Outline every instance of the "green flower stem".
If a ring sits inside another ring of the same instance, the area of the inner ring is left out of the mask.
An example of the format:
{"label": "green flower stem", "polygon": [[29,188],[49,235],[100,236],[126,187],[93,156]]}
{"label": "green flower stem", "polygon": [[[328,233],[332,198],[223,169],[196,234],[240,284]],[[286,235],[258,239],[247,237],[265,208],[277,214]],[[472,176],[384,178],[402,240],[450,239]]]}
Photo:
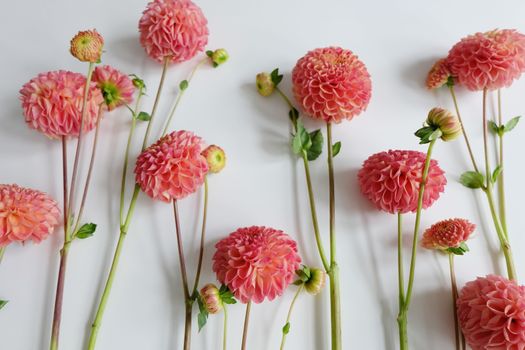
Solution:
{"label": "green flower stem", "polygon": [[[94,63],[89,62],[86,82],[84,88],[84,92],[81,109],[81,116],[79,133],[77,141],[76,150],[72,175],[67,209],[64,213],[65,230],[64,231],[64,242],[60,254],[60,261],[55,300],[50,345],[50,350],[57,350],[59,346],[60,327],[61,323],[62,310],[64,289],[68,255],[73,233],[70,229],[71,223],[69,219],[73,213],[72,208],[74,201],[74,194],[76,190],[76,183],[78,172],[78,168],[83,138],[83,131],[85,122],[87,99],[88,101],[91,80],[94,67]],[[67,169],[62,172],[67,175]],[[66,166],[67,162],[62,164]],[[67,177],[64,179],[67,181]]]}
{"label": "green flower stem", "polygon": [[7,247],[0,247],[0,263],[2,262],[5,252],[5,248]]}
{"label": "green flower stem", "polygon": [[[402,238],[402,213],[398,211],[397,218],[398,246],[398,277],[399,299],[399,309],[402,310],[404,306],[405,301],[404,272]],[[407,321],[406,317],[398,317],[400,344],[400,349],[408,349],[407,325]]]}
{"label": "green flower stem", "polygon": [[[163,136],[167,134],[169,128],[173,117],[180,102],[180,101],[186,90],[187,89],[180,89],[173,106],[169,113],[169,115],[162,133]],[[210,60],[211,59],[207,56],[206,56],[197,63],[186,80],[189,84],[193,78],[197,70],[206,62]]]}
{"label": "green flower stem", "polygon": [[223,324],[224,322],[223,329],[223,350],[226,350],[227,348],[227,338],[228,320],[228,315],[227,306],[225,305],[223,305]]}
{"label": "green flower stem", "polygon": [[[506,215],[506,201],[504,179],[504,172],[505,170],[503,165],[504,163],[504,133],[498,133],[498,137],[499,145],[498,149],[499,153],[498,162],[498,166],[500,167],[501,171],[497,180],[498,188],[497,194],[498,192],[499,215],[501,222],[502,227],[508,240],[508,233]],[[499,88],[497,95],[498,101],[498,124],[503,125],[502,105],[501,96],[501,91]]]}
{"label": "green flower stem", "polygon": [[246,305],[245,317],[244,322],[242,340],[241,350],[245,350],[248,348],[246,347],[247,341],[248,331],[249,325],[249,321],[251,309],[251,305],[252,303],[253,302],[249,301]]}
{"label": "green flower stem", "polygon": [[507,237],[507,235],[498,216],[493,195],[493,183],[491,179],[491,170],[488,151],[488,135],[487,112],[486,108],[487,92],[486,87],[483,91],[483,107],[482,112],[483,116],[482,120],[483,124],[483,136],[486,179],[486,184],[484,189],[483,189],[487,197],[491,214],[493,219],[502,250],[506,261],[507,271],[509,279],[517,281],[517,277],[513,258],[510,243]]}
{"label": "green flower stem", "polygon": [[455,92],[454,86],[450,84],[449,89],[454,104],[457,116],[462,128],[462,132],[472,164],[476,172],[480,172],[476,162],[470,143],[464,124],[462,120]]}
{"label": "green flower stem", "polygon": [[414,228],[410,267],[408,285],[404,300],[398,314],[398,321],[400,337],[400,345],[402,350],[408,350],[407,323],[407,317],[412,295],[415,273],[417,251],[419,230],[425,189],[428,177],[432,153],[436,140],[432,140],[429,145],[423,170],[418,196],[418,202],[416,214],[416,218]]}
{"label": "green flower stem", "polygon": [[[304,283],[300,285],[295,294],[290,305],[286,320],[285,327],[290,323],[291,314],[292,314],[294,306],[299,295],[303,289],[304,287]],[[282,335],[280,347],[280,350],[283,350],[285,345],[286,337],[288,333],[288,331],[285,333],[283,330]]]}
{"label": "green flower stem", "polygon": [[[139,185],[135,184],[133,192],[125,219],[120,228],[120,233],[116,248],[109,273],[101,298],[98,305],[94,321],[92,323],[88,346],[88,350],[95,349],[98,334],[102,321],[109,296],[111,292],[115,276],[120,259],[121,252],[134,212],[140,189]],[[157,109],[164,83],[165,77],[168,67],[169,61],[169,57],[165,57],[161,77],[157,91],[151,115],[144,137],[142,148],[143,151],[148,143],[149,131]],[[126,155],[124,160],[123,177],[125,177],[129,156],[129,150],[133,134],[131,130],[128,139],[128,143],[126,149]],[[125,181],[122,181],[121,198],[123,198],[123,194],[125,190]],[[139,108],[139,103],[133,113],[135,118],[138,113]],[[123,201],[121,201],[120,217],[122,222],[122,211]]]}
{"label": "green flower stem", "polygon": [[207,177],[205,177],[204,182],[204,202],[202,223],[200,243],[199,251],[199,255],[196,274],[192,292],[192,297],[196,297],[199,282],[202,269],[202,265],[203,261],[205,244],[206,229],[207,217],[208,205],[209,187]]}
{"label": "green flower stem", "polygon": [[177,200],[173,200],[173,209],[176,229],[176,233],[178,250],[181,275],[183,285],[183,289],[185,301],[185,321],[184,344],[183,350],[189,350],[191,342],[192,307],[193,301],[190,294],[185,260],[180,226],[180,222],[178,210]]}
{"label": "green flower stem", "polygon": [[332,132],[331,123],[327,122],[327,156],[329,180],[329,192],[330,244],[330,269],[328,274],[330,278],[330,292],[331,314],[331,328],[332,350],[342,350],[341,318],[340,287],[339,282],[339,268],[336,259],[336,243],[335,220],[335,184],[333,162],[333,153]]}
{"label": "green flower stem", "polygon": [[465,340],[460,328],[457,313],[456,303],[458,296],[458,291],[455,272],[454,263],[454,253],[448,253],[449,265],[450,272],[451,286],[453,312],[454,316],[455,338],[456,350],[460,350],[464,348],[464,344]]}
{"label": "green flower stem", "polygon": [[[326,256],[325,252],[321,238],[318,221],[317,214],[315,199],[311,178],[310,172],[309,163],[306,152],[301,152],[301,156],[302,156],[306,179],[310,209],[315,238],[318,250],[323,266],[328,274],[330,270],[330,265]],[[295,109],[289,98],[277,87],[276,90],[284,100],[287,104],[290,110]],[[297,131],[297,126],[296,122],[292,123],[295,131]]]}

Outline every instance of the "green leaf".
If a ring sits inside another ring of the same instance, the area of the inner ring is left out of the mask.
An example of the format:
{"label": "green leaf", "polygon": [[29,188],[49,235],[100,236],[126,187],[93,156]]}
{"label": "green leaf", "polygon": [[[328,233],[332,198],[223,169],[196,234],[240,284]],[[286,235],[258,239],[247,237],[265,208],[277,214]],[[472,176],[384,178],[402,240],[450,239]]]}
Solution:
{"label": "green leaf", "polygon": [[441,129],[438,128],[431,133],[428,138],[429,141],[433,141],[436,140],[441,137],[443,133],[442,133]]}
{"label": "green leaf", "polygon": [[200,311],[198,315],[198,327],[199,333],[202,329],[202,328],[206,325],[208,317],[208,313],[205,311]]}
{"label": "green leaf", "polygon": [[79,228],[79,229],[75,235],[76,238],[83,239],[88,238],[92,236],[96,230],[97,225],[93,223],[87,223],[83,225]]}
{"label": "green leaf", "polygon": [[285,333],[285,335],[289,333],[290,329],[290,322],[288,322],[283,326],[282,331],[284,335]]}
{"label": "green leaf", "polygon": [[295,271],[295,274],[299,277],[300,281],[305,282],[306,282],[310,279],[311,275],[311,271],[310,268],[304,265],[303,264],[302,268]]}
{"label": "green leaf", "polygon": [[445,250],[448,252],[457,255],[464,255],[467,251],[468,253],[469,249],[465,242],[462,242],[459,247],[452,247]]}
{"label": "green leaf", "polygon": [[311,141],[311,145],[307,151],[307,159],[310,161],[317,159],[322,152],[324,139],[323,141],[323,135],[320,129],[310,132],[309,136]]}
{"label": "green leaf", "polygon": [[310,135],[306,130],[300,121],[298,121],[297,124],[297,131],[294,136],[292,140],[292,149],[295,154],[299,154],[303,151],[308,151],[312,145],[312,141],[310,137]]}
{"label": "green leaf", "polygon": [[496,183],[503,169],[499,164],[493,172],[492,177],[492,182],[495,183]]}
{"label": "green leaf", "polygon": [[207,49],[206,54],[208,57],[212,57],[213,55],[213,51],[212,50],[208,50]]}
{"label": "green leaf", "polygon": [[488,121],[488,125],[490,130],[495,134],[499,134],[499,126],[493,121]]}
{"label": "green leaf", "polygon": [[284,76],[279,74],[279,69],[277,68],[273,70],[270,75],[271,77],[272,82],[273,82],[275,87],[277,87],[280,82],[282,81],[283,77]]}
{"label": "green leaf", "polygon": [[509,132],[515,128],[519,121],[521,117],[522,116],[518,116],[513,118],[506,123],[504,127],[504,132]]}
{"label": "green leaf", "polygon": [[143,121],[147,121],[151,120],[151,117],[149,113],[142,111],[137,115],[137,119]]}
{"label": "green leaf", "polygon": [[484,185],[484,181],[485,181],[484,177],[481,173],[473,171],[467,171],[460,176],[460,183],[469,188],[473,189],[482,188]]}
{"label": "green leaf", "polygon": [[6,300],[0,300],[0,310],[7,305],[8,301]]}
{"label": "green leaf", "polygon": [[339,141],[332,145],[332,157],[336,157],[339,153],[341,149],[341,142]]}
{"label": "green leaf", "polygon": [[188,88],[189,82],[186,80],[182,80],[179,85],[179,89],[182,91],[186,90]]}

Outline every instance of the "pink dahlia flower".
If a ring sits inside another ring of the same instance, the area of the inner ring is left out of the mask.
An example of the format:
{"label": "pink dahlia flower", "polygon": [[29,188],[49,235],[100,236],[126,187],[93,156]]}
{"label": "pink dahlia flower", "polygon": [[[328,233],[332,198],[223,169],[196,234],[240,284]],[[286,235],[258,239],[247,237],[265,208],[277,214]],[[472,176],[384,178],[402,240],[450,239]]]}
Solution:
{"label": "pink dahlia flower", "polygon": [[449,248],[458,248],[463,242],[467,241],[469,237],[475,229],[475,225],[464,219],[457,218],[455,219],[449,219],[437,222],[424,232],[421,243],[424,248],[431,249],[438,249],[445,250]]}
{"label": "pink dahlia flower", "polygon": [[276,297],[282,295],[286,287],[294,280],[295,272],[299,267],[301,260],[297,252],[297,246],[295,241],[282,231],[264,227],[253,226],[239,229],[220,241],[216,245],[216,252],[213,257],[213,270],[217,275],[218,280],[229,287],[237,299],[244,303],[251,301],[259,304],[266,298],[272,300]]}
{"label": "pink dahlia flower", "polygon": [[448,80],[451,75],[447,60],[445,59],[439,59],[432,67],[427,76],[426,83],[427,88],[431,90],[439,88],[446,84]]}
{"label": "pink dahlia flower", "polygon": [[17,185],[0,185],[0,247],[3,247],[14,241],[22,242],[31,240],[37,243],[43,240],[54,231],[54,227],[59,223],[60,212],[57,202],[46,194],[39,191],[20,187]]}
{"label": "pink dahlia flower", "polygon": [[500,276],[488,275],[467,283],[460,293],[457,302],[457,311],[460,325],[467,342],[473,350],[498,350],[502,349],[511,350],[520,350],[525,349],[525,286],[517,286],[517,283]]}
{"label": "pink dahlia flower", "polygon": [[371,79],[364,63],[351,51],[336,47],[330,47],[313,50],[309,52],[297,62],[292,72],[293,92],[296,99],[306,114],[325,121],[338,123],[345,119],[351,120],[355,116],[365,110],[371,97]]}
{"label": "pink dahlia flower", "polygon": [[208,170],[206,158],[201,154],[202,150],[202,139],[191,132],[187,131],[177,131],[165,136],[143,151],[139,156],[137,160],[135,169],[136,181],[140,186],[142,190],[152,198],[168,202],[181,199],[195,192],[203,183]]}
{"label": "pink dahlia flower", "polygon": [[[382,152],[372,155],[363,164],[363,168],[357,173],[361,191],[378,209],[395,214],[400,213],[415,212],[417,208],[418,193],[425,161],[426,154],[416,151],[390,150],[386,152]],[[423,198],[423,208],[425,209],[431,206],[444,190],[447,181],[444,175],[444,171],[439,167],[437,161],[431,160],[427,181]]]}
{"label": "pink dahlia flower", "polygon": [[[67,71],[60,70],[40,74],[24,85],[20,91],[20,97],[26,121],[30,127],[39,131],[51,138],[59,138],[63,136],[78,136],[82,117],[82,104],[86,79],[84,75]],[[84,131],[90,131],[95,127],[98,116],[100,105],[105,101],[95,83],[91,83],[88,95],[88,101],[86,107],[86,115],[84,123]]]}
{"label": "pink dahlia flower", "polygon": [[486,89],[492,90],[510,86],[515,79],[519,78],[521,74],[525,71],[525,36],[515,30],[495,30],[483,33],[477,33],[464,38],[451,49],[447,60],[452,74],[460,84],[464,85],[470,90],[476,91]]}
{"label": "pink dahlia flower", "polygon": [[207,20],[199,7],[189,0],[154,0],[148,4],[139,23],[140,41],[149,56],[157,61],[162,62],[165,57],[169,57],[172,62],[181,62],[192,58],[199,52],[203,50],[208,40],[208,35]]}
{"label": "pink dahlia flower", "polygon": [[124,104],[130,104],[133,100],[133,95],[135,91],[135,87],[132,81],[128,76],[116,69],[108,65],[103,66],[97,66],[94,71],[93,76],[93,80],[97,85],[101,91],[107,107],[110,111]]}

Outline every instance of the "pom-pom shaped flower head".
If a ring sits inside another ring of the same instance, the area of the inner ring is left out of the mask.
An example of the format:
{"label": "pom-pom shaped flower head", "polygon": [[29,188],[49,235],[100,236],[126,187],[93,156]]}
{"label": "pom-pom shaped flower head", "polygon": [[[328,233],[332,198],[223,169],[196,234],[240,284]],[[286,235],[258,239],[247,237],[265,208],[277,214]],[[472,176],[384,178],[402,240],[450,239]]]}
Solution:
{"label": "pom-pom shaped flower head", "polygon": [[351,51],[336,47],[329,47],[314,50],[309,52],[297,62],[292,72],[293,92],[296,99],[306,114],[316,119],[338,123],[345,119],[351,120],[355,116],[365,110],[371,97],[371,81],[370,76],[363,62]]}
{"label": "pom-pom shaped flower head", "polygon": [[285,289],[294,279],[295,272],[299,267],[301,260],[297,252],[297,243],[282,231],[266,227],[253,226],[239,229],[220,241],[216,245],[216,252],[213,258],[213,270],[217,275],[218,280],[229,288],[237,299],[244,303],[253,302],[260,303],[266,298],[272,300],[283,293]]}
{"label": "pom-pom shaped flower head", "polygon": [[453,140],[462,134],[462,125],[457,117],[449,111],[439,107],[435,107],[429,111],[429,113],[423,127],[416,131],[415,135],[420,138],[420,143],[423,144],[428,143],[439,138],[446,142]]}
{"label": "pom-pom shaped flower head", "polygon": [[500,276],[490,275],[467,283],[460,293],[457,302],[457,311],[460,325],[467,342],[473,350],[502,349],[523,349],[525,342],[525,286],[517,286],[517,283]]}
{"label": "pom-pom shaped flower head", "polygon": [[515,79],[519,78],[525,69],[525,35],[513,30],[503,29],[505,30],[495,30],[483,33],[477,33],[464,38],[451,49],[448,56],[447,61],[452,74],[457,82],[465,86],[470,90],[476,91],[485,89],[492,90],[510,86]]}
{"label": "pom-pom shaped flower head", "polygon": [[0,185],[0,247],[3,247],[14,241],[23,242],[29,240],[39,243],[53,233],[55,227],[59,222],[60,212],[57,202],[46,194],[39,191],[20,187],[16,185]]}
{"label": "pom-pom shaped flower head", "polygon": [[97,63],[101,60],[102,52],[103,52],[104,40],[102,36],[94,29],[94,30],[81,31],[76,35],[72,38],[70,45],[70,52],[74,57],[83,62]]}
{"label": "pom-pom shaped flower head", "polygon": [[105,104],[110,111],[124,104],[130,104],[133,100],[133,95],[135,88],[133,81],[129,77],[118,70],[108,65],[96,67],[93,74],[93,82],[95,82],[101,91],[104,98]]}
{"label": "pom-pom shaped flower head", "polygon": [[449,79],[451,79],[451,75],[447,60],[445,59],[439,59],[432,67],[429,72],[427,76],[426,83],[426,87],[430,90],[436,89],[441,87],[446,84],[449,83]]}
{"label": "pom-pom shaped flower head", "polygon": [[202,154],[206,159],[208,167],[210,173],[218,173],[225,167],[226,163],[226,156],[224,150],[220,147],[215,145],[211,145],[206,148],[202,153]]}
{"label": "pom-pom shaped flower head", "polygon": [[437,222],[425,231],[422,238],[421,244],[424,248],[441,250],[460,255],[463,255],[468,249],[465,243],[474,230],[476,226],[465,219],[456,218],[454,219],[449,219]]}
{"label": "pom-pom shaped flower head", "polygon": [[[51,138],[59,138],[63,136],[78,136],[82,117],[82,103],[86,79],[84,75],[66,71],[55,71],[40,74],[24,85],[20,91],[20,97],[25,119],[30,127],[39,131]],[[100,107],[104,100],[102,95],[95,83],[90,83],[84,125],[84,131],[90,131],[95,127]]]}
{"label": "pom-pom shaped flower head", "polygon": [[148,4],[139,23],[140,41],[149,56],[155,60],[161,62],[167,57],[173,62],[180,62],[188,60],[195,56],[199,52],[203,50],[208,40],[208,34],[207,21],[199,7],[189,0],[154,0]]}
{"label": "pom-pom shaped flower head", "polygon": [[176,131],[163,137],[154,144],[143,151],[139,156],[137,160],[135,169],[136,181],[144,192],[152,198],[167,202],[174,200],[179,200],[193,193],[203,184],[208,168],[206,158],[201,154],[202,150],[202,139],[191,132],[187,131]]}
{"label": "pom-pom shaped flower head", "polygon": [[[379,209],[392,214],[413,212],[417,210],[418,194],[426,158],[426,154],[416,151],[390,150],[386,152],[380,152],[369,157],[364,163],[358,174],[358,179],[362,193]],[[437,161],[431,159],[423,200],[423,209],[429,208],[444,190],[447,181],[444,175],[444,171],[439,167]]]}

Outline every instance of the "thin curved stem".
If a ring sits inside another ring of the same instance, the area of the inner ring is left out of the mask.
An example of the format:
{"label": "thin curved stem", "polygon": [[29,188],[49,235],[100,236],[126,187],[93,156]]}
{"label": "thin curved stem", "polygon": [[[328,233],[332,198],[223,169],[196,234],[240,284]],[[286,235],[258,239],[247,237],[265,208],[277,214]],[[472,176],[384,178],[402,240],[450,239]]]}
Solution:
{"label": "thin curved stem", "polygon": [[0,263],[2,262],[5,252],[6,247],[0,247]]}
{"label": "thin curved stem", "polygon": [[[167,132],[170,126],[172,119],[181,100],[187,88],[183,88],[185,89],[180,89],[173,106],[169,113],[169,115],[162,133],[162,136],[166,135]],[[209,57],[206,56],[197,63],[186,80],[189,87],[189,84],[193,78],[196,72],[205,62],[209,61]]]}
{"label": "thin curved stem", "polygon": [[64,241],[68,240],[67,239],[68,221],[69,217],[68,210],[68,172],[67,145],[67,141],[66,136],[62,136],[62,160],[63,190],[63,204],[64,228],[63,226],[64,232]]}
{"label": "thin curved stem", "polygon": [[454,253],[448,253],[449,264],[451,284],[451,290],[453,305],[454,322],[455,332],[455,344],[457,350],[461,350],[461,339],[463,336],[460,329],[459,324],[457,313],[456,303],[458,296],[458,291],[455,272],[454,263]]}
{"label": "thin curved stem", "polygon": [[402,223],[402,214],[400,211],[397,215],[397,221],[398,243],[398,278],[399,300],[399,305],[401,309],[405,301],[404,282],[403,252]]}
{"label": "thin curved stem", "polygon": [[249,322],[251,307],[252,302],[250,300],[246,305],[245,317],[244,322],[242,340],[241,350],[246,350],[247,338],[248,334]]}
{"label": "thin curved stem", "polygon": [[[505,192],[504,171],[505,173],[504,164],[504,133],[498,133],[499,147],[498,165],[501,170],[497,180],[498,186],[498,193],[499,215],[501,222],[502,227],[508,240],[508,232],[506,214],[506,199]],[[501,93],[501,89],[498,89],[497,95],[498,103],[498,125],[503,125],[502,100]]]}
{"label": "thin curved stem", "polygon": [[456,112],[457,116],[462,128],[462,132],[467,148],[472,164],[476,172],[479,172],[479,169],[475,159],[465,127],[461,117],[457,100],[454,88],[453,86],[449,86],[449,90],[452,97]]}
{"label": "thin curved stem", "polygon": [[226,305],[224,305],[223,308],[223,314],[224,312],[223,319],[223,324],[224,322],[223,329],[223,350],[226,350],[227,348],[227,341],[228,317],[228,313]]}
{"label": "thin curved stem", "polygon": [[204,200],[203,215],[201,233],[199,252],[199,255],[195,279],[192,291],[192,296],[196,295],[201,273],[204,254],[205,243],[206,229],[207,218],[208,202],[209,189],[207,177],[205,177],[204,184]]}
{"label": "thin curved stem", "polygon": [[301,284],[297,290],[293,298],[289,308],[287,316],[285,326],[283,326],[288,328],[285,333],[284,329],[283,329],[280,347],[280,350],[283,350],[285,345],[286,338],[290,328],[289,324],[290,324],[291,315],[293,311],[294,306],[299,295],[303,289],[305,284]]}

